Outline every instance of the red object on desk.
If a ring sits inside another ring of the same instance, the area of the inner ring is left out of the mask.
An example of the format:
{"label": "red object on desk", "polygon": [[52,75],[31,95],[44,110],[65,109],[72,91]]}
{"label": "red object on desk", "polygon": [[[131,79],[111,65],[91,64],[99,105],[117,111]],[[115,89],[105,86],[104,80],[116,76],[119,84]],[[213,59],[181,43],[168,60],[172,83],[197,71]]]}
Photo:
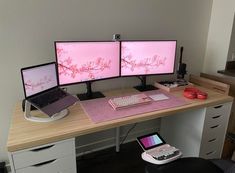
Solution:
{"label": "red object on desk", "polygon": [[199,90],[199,89],[192,87],[188,87],[190,88],[185,88],[183,93],[184,97],[191,99],[196,99],[194,98],[203,99],[207,99],[208,94],[205,92]]}

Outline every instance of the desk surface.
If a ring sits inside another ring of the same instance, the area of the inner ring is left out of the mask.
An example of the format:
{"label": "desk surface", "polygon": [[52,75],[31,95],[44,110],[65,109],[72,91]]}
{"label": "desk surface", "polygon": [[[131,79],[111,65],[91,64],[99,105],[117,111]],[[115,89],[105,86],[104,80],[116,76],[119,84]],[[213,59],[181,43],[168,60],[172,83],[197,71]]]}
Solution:
{"label": "desk surface", "polygon": [[[38,123],[32,122],[25,120],[23,114],[20,103],[17,103],[13,114],[7,142],[7,148],[9,152],[12,152],[42,145],[66,139],[103,130],[121,126],[133,123],[144,121],[161,117],[176,113],[177,112],[198,108],[201,108],[218,104],[232,101],[234,99],[232,97],[215,92],[208,89],[199,87],[202,90],[207,92],[209,96],[207,100],[200,100],[196,99],[194,100],[184,98],[192,104],[190,104],[179,107],[146,113],[137,115],[114,120],[95,124],[89,118],[86,114],[81,107],[79,103],[69,108],[70,114],[64,118],[54,122],[46,123]],[[117,96],[121,94],[133,93],[138,93],[138,91],[131,89],[121,89],[123,90],[108,91],[103,93],[107,96]],[[182,97],[182,91],[176,91],[170,93],[176,96]]]}

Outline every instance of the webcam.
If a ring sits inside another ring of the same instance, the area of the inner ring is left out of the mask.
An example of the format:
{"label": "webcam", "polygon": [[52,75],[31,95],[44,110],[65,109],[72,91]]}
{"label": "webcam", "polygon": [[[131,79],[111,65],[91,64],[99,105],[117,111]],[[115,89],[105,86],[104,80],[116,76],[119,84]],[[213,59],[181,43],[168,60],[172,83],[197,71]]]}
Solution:
{"label": "webcam", "polygon": [[113,37],[112,41],[113,39],[113,41],[117,41],[121,39],[121,35],[119,34],[114,34]]}

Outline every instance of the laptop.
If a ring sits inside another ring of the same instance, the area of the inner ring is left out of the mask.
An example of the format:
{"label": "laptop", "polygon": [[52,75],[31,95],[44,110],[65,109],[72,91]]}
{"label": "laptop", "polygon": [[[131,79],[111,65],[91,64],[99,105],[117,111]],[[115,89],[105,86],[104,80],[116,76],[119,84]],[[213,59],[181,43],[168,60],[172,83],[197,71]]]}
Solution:
{"label": "laptop", "polygon": [[21,73],[24,91],[25,97],[25,99],[31,103],[32,105],[46,114],[51,117],[57,113],[76,103],[78,99],[65,91],[63,89],[59,88],[56,67],[56,63],[54,62],[50,62],[52,63],[42,64],[40,65],[23,68],[21,69]]}
{"label": "laptop", "polygon": [[179,158],[183,155],[182,154],[180,150],[166,143],[160,135],[156,132],[150,134],[138,137],[137,136],[137,141],[140,145],[144,151],[141,155],[142,159],[148,162],[155,164],[164,164],[170,162]]}

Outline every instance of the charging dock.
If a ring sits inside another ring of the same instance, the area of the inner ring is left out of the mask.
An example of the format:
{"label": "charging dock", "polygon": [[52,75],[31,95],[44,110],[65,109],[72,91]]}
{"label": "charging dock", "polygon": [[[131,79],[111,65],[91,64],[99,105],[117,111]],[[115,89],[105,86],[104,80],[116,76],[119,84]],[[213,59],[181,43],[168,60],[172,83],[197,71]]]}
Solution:
{"label": "charging dock", "polygon": [[[32,104],[28,101],[26,99],[25,103],[25,107],[24,118],[27,120],[34,122],[51,122],[57,120],[58,120],[64,117],[69,113],[68,109],[65,109],[60,112],[57,113],[50,117],[37,117],[32,115],[31,112],[31,108]],[[38,109],[39,111],[43,113],[44,112],[40,111],[40,109]]]}

